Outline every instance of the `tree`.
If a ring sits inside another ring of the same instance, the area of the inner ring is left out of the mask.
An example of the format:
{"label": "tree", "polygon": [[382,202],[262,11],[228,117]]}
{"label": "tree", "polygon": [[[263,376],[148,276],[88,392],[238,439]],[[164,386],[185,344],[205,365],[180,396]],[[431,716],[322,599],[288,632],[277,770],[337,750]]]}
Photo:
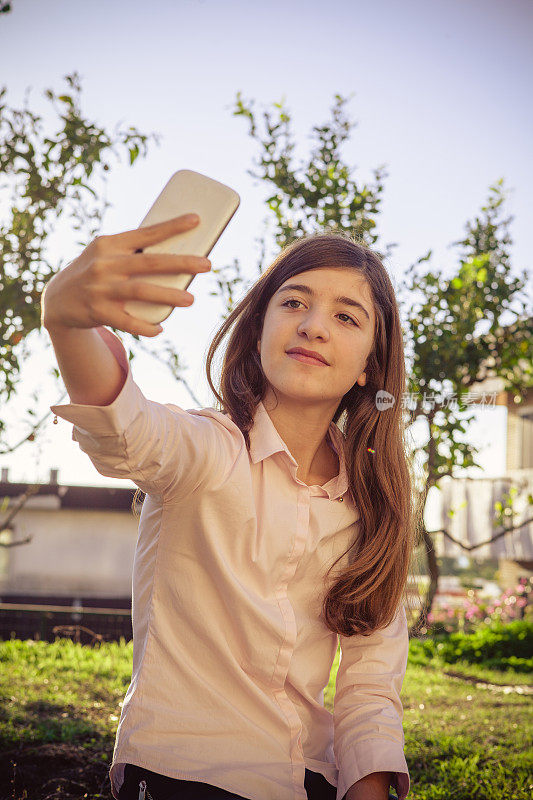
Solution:
{"label": "tree", "polygon": [[[527,272],[522,278],[513,276],[510,263],[508,226],[512,218],[498,220],[505,198],[503,180],[499,180],[490,190],[487,202],[473,222],[466,225],[466,238],[453,244],[462,247],[457,270],[451,277],[445,277],[441,270],[416,271],[417,265],[430,260],[431,250],[410,267],[403,286],[411,299],[407,320],[407,332],[412,355],[410,372],[411,424],[420,418],[425,422],[427,442],[419,453],[422,471],[419,488],[423,507],[430,488],[446,475],[457,477],[459,471],[467,467],[480,467],[475,460],[476,448],[463,438],[474,415],[464,411],[475,401],[471,388],[491,375],[502,378],[506,389],[514,394],[515,402],[520,402],[527,388],[533,386],[533,341],[525,291]],[[431,533],[424,526],[423,536],[428,562],[430,583],[416,627],[417,631],[425,626],[438,585],[439,571]],[[504,507],[496,508],[495,522],[501,529],[486,541],[493,541],[517,527],[509,523],[515,492],[511,491]],[[502,318],[506,314],[515,318],[505,325]]]}
{"label": "tree", "polygon": [[[134,127],[117,125],[111,133],[83,115],[81,107],[81,80],[76,72],[65,77],[67,88],[60,95],[48,89],[45,94],[57,119],[55,132],[45,131],[42,118],[30,110],[26,96],[23,109],[10,108],[5,101],[7,88],[0,89],[0,173],[5,179],[0,188],[4,194],[10,193],[7,218],[0,222],[0,400],[8,401],[15,391],[20,378],[20,366],[29,351],[28,339],[33,332],[40,330],[40,298],[45,284],[65,263],[49,261],[49,240],[63,215],[68,216],[70,229],[79,232],[80,240],[75,243],[82,249],[99,233],[104,213],[110,204],[105,200],[104,190],[112,159],[126,155],[131,166],[141,154],[145,158],[150,140],[159,141],[159,134],[143,134]],[[32,395],[34,407],[27,409],[27,432],[19,442],[7,443],[5,420],[0,417],[0,455],[7,455],[28,441],[34,441],[52,413],[37,411],[39,393],[36,389]],[[131,339],[168,367],[176,379],[183,382],[197,405],[200,405],[182,374],[183,365],[172,343],[160,346],[161,353],[153,353],[137,336],[115,331],[125,342],[130,361],[136,356],[130,346]],[[225,279],[225,268],[213,269],[220,293],[231,306],[235,287],[242,279],[238,276]],[[10,527],[14,517],[39,487],[32,485],[6,517],[5,498],[0,513],[0,530]],[[25,539],[8,545],[0,542],[0,546],[14,546],[29,541]],[[59,385],[60,373],[54,366],[52,372]]]}
{"label": "tree", "polygon": [[[259,174],[247,169],[248,174],[266,184],[274,193],[264,201],[274,216],[273,238],[278,248],[285,246],[293,238],[322,229],[339,232],[344,231],[361,238],[369,245],[375,245],[378,237],[374,230],[384,187],[385,169],[383,165],[374,170],[375,184],[371,185],[356,182],[351,176],[351,169],[341,161],[340,146],[349,138],[350,130],[355,126],[345,116],[343,107],[349,99],[336,94],[332,111],[333,123],[313,127],[313,138],[319,139],[308,160],[295,171],[291,165],[291,155],[295,145],[291,139],[290,126],[291,117],[281,101],[272,105],[278,112],[278,119],[273,121],[270,113],[266,109],[263,115],[267,134],[263,139],[258,135],[256,120],[252,111],[253,101],[246,107],[238,91],[233,115],[248,117],[250,135],[258,142],[262,150],[256,165],[262,170]],[[381,255],[387,257],[395,245],[391,243]]]}
{"label": "tree", "polygon": [[[69,92],[57,95],[50,89],[44,92],[59,118],[59,129],[53,134],[45,134],[41,118],[29,110],[27,96],[22,111],[5,105],[6,87],[0,91],[0,172],[7,180],[0,188],[12,192],[7,221],[0,221],[0,398],[7,401],[13,394],[20,376],[20,364],[27,352],[27,338],[33,331],[40,328],[40,298],[44,285],[62,265],[51,265],[46,256],[47,241],[62,214],[67,212],[73,221],[72,228],[91,239],[97,234],[105,209],[110,205],[94,187],[110,169],[109,158],[127,151],[131,165],[140,154],[146,156],[149,139],[157,139],[156,134],[144,135],[132,126],[126,129],[117,128],[112,136],[96,124],[83,117],[79,101],[81,90],[79,76],[75,73],[65,76]],[[0,419],[0,453],[12,452],[27,440],[33,441],[50,414],[49,409],[38,421],[36,409],[27,409],[29,433],[19,442],[10,446],[4,443],[5,421]],[[8,512],[5,497],[1,510],[0,530],[9,529],[15,516],[39,487],[33,484]],[[12,547],[32,541],[30,537],[10,543],[0,542],[1,547]],[[10,11],[10,4],[2,4],[0,12]],[[33,401],[37,403],[38,391],[33,392]],[[54,367],[53,373],[59,380],[59,371]]]}
{"label": "tree", "polygon": [[[99,199],[92,183],[110,169],[107,157],[127,148],[132,165],[142,149],[145,156],[148,140],[156,135],[145,136],[131,126],[127,130],[117,129],[112,139],[102,128],[83,118],[79,104],[80,82],[75,73],[65,77],[71,93],[58,95],[48,89],[45,93],[61,121],[61,127],[51,138],[43,133],[42,118],[30,112],[26,102],[23,110],[9,109],[4,102],[7,88],[0,90],[0,172],[11,177],[12,198],[8,221],[0,227],[0,252],[2,263],[2,298],[0,306],[0,323],[2,335],[2,366],[0,390],[9,400],[20,369],[15,347],[33,330],[39,327],[39,299],[44,283],[58,270],[45,259],[45,242],[66,209],[74,221],[73,230],[88,228],[89,239],[95,236],[108,203]],[[89,195],[93,202],[91,207],[88,202]],[[0,188],[8,188],[9,182]]]}
{"label": "tree", "polygon": [[[6,88],[0,90],[0,173],[6,180],[0,187],[3,192],[11,191],[7,219],[0,221],[0,398],[9,401],[19,380],[21,359],[27,354],[26,341],[31,332],[40,328],[40,297],[45,284],[64,264],[50,264],[46,253],[49,236],[58,226],[60,217],[66,212],[72,221],[72,229],[80,232],[87,239],[76,243],[83,247],[98,233],[104,211],[110,205],[103,198],[102,184],[110,167],[110,157],[128,153],[130,164],[134,163],[139,154],[146,155],[149,139],[157,139],[156,134],[144,135],[132,126],[125,129],[118,126],[112,135],[82,115],[79,99],[81,90],[79,75],[66,75],[67,92],[57,95],[49,89],[44,92],[58,118],[59,125],[54,133],[45,133],[42,118],[29,110],[27,96],[22,110],[11,109],[5,104]],[[3,438],[6,423],[0,418],[0,446],[4,445]],[[35,436],[35,425],[31,432]]]}

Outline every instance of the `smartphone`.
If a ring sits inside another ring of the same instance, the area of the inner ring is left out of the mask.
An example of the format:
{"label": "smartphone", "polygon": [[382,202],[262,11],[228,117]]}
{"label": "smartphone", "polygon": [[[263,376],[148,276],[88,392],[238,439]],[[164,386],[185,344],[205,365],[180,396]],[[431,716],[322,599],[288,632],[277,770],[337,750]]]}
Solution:
{"label": "smartphone", "polygon": [[[139,228],[162,222],[175,217],[190,213],[198,213],[200,222],[193,228],[156,244],[143,248],[142,252],[192,255],[207,257],[238,208],[240,201],[239,194],[226,185],[195,171],[183,169],[173,174],[140,224]],[[125,311],[133,316],[148,322],[157,324],[165,320],[174,309],[175,305],[157,304],[134,300],[125,302]],[[186,290],[195,276],[187,273],[172,275],[156,275],[142,276],[143,281],[171,288]]]}

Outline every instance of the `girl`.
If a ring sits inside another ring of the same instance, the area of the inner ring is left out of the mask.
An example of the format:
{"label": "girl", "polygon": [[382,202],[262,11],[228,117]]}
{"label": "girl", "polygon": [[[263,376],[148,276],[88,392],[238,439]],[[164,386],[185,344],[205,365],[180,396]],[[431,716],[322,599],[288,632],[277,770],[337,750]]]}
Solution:
{"label": "girl", "polygon": [[[406,384],[402,335],[393,285],[376,253],[340,233],[302,237],[284,249],[248,292],[215,335],[207,356],[207,376],[220,408],[187,409],[148,400],[134,381],[123,344],[105,325],[134,334],[155,337],[163,328],[129,316],[122,307],[130,299],[188,307],[195,299],[187,292],[144,283],[142,275],[208,271],[208,258],[143,253],[141,249],[196,226],[198,215],[188,215],[157,225],[97,239],[48,283],[42,299],[42,323],[50,336],[71,403],[50,408],[74,426],[72,436],[102,475],[131,479],[145,494],[134,561],[132,611],[134,642],[132,679],[122,707],[110,775],[113,796],[119,800],[229,799],[276,800],[387,800],[391,783],[402,800],[409,791],[400,696],[408,655],[408,628],[403,601],[415,536],[412,479],[403,438],[401,396]],[[340,640],[341,651],[333,715],[325,708],[323,695]],[[219,344],[231,328],[217,392],[211,380],[211,364]]]}

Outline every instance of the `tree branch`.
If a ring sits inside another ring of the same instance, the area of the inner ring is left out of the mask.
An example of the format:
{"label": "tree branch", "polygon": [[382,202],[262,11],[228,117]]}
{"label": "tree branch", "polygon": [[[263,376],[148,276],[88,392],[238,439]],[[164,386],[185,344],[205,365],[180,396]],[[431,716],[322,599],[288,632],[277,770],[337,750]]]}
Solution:
{"label": "tree branch", "polygon": [[491,538],[473,545],[467,545],[456,539],[444,529],[427,532],[433,535],[433,534],[442,533],[447,538],[465,550],[471,551],[496,541],[506,534],[518,530],[527,525],[533,523],[533,517],[532,517],[512,527],[506,528],[499,532]]}
{"label": "tree branch", "polygon": [[[0,450],[0,455],[4,455],[15,451],[19,447],[27,441],[31,441],[35,438],[35,434],[41,426],[48,418],[53,412],[49,409],[44,416],[34,425],[30,433],[21,440],[16,444],[3,450]],[[59,404],[67,394],[66,390],[60,397],[56,404]]]}

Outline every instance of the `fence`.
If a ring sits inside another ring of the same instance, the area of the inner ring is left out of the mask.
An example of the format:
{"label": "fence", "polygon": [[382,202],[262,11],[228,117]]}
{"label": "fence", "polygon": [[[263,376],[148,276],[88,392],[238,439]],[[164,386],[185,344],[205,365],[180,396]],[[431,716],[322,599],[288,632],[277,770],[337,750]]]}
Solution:
{"label": "fence", "polygon": [[39,639],[52,642],[58,636],[68,637],[84,644],[92,644],[96,641],[117,641],[123,636],[127,641],[132,639],[131,609],[106,608],[53,605],[43,605],[24,603],[0,603],[0,639]]}

